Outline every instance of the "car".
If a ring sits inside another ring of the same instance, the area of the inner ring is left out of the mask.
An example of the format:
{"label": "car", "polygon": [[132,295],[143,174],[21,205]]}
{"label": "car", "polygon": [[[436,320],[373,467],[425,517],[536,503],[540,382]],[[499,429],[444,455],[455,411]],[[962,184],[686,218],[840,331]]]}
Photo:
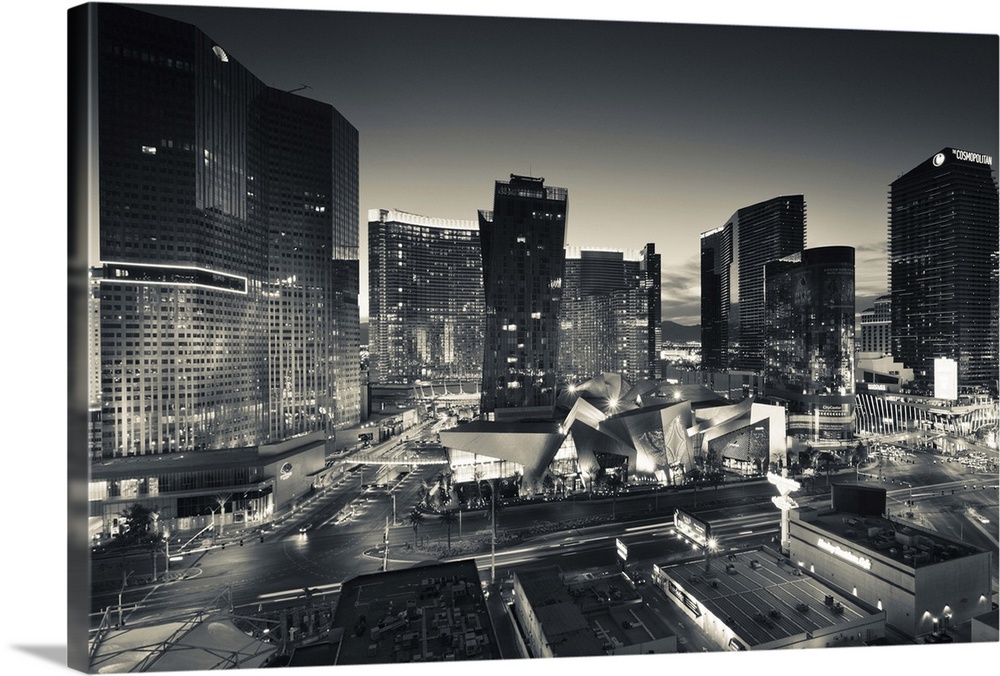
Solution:
{"label": "car", "polygon": [[989,524],[990,522],[989,518],[983,517],[978,517],[978,520],[983,524]]}
{"label": "car", "polygon": [[299,527],[299,532],[300,534],[304,534],[306,533],[313,528],[313,524],[312,523],[308,523]]}

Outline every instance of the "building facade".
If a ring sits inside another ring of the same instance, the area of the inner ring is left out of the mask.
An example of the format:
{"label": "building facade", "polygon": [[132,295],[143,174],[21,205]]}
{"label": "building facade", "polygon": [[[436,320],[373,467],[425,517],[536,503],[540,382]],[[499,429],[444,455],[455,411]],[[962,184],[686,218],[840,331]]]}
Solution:
{"label": "building facade", "polygon": [[853,435],[854,375],[855,288],[854,249],[850,247],[821,247],[805,251],[765,264],[765,395],[788,406],[788,433],[815,439],[850,439]]}
{"label": "building facade", "polygon": [[567,250],[560,317],[559,363],[561,377],[568,382],[583,381],[605,372],[619,373],[632,382],[655,377],[661,340],[660,317],[660,262],[654,244],[650,243],[637,254],[610,250]]}
{"label": "building facade", "polygon": [[493,211],[480,211],[479,216],[486,315],[484,341],[482,399],[481,410],[487,418],[514,417],[550,417],[555,403],[558,370],[560,308],[562,296],[565,236],[568,201],[567,189],[545,186],[544,179],[511,174],[510,181],[497,181],[495,185]]}
{"label": "building facade", "polygon": [[735,355],[730,355],[730,312],[733,304],[730,295],[732,268],[733,264],[734,224],[730,222],[723,226],[701,234],[700,247],[701,269],[701,366],[706,369],[724,370],[735,363]]}
{"label": "building facade", "polygon": [[98,82],[96,155],[99,202],[91,266],[93,315],[100,324],[91,334],[99,379],[100,445],[91,455],[108,457],[250,447],[316,431],[331,436],[337,428],[355,423],[359,412],[357,211],[358,193],[358,131],[331,106],[267,87],[197,27],[119,6],[95,5],[94,44]]}
{"label": "building facade", "polygon": [[836,491],[833,508],[823,512],[810,507],[792,510],[789,560],[817,578],[885,612],[885,623],[910,637],[922,636],[969,620],[989,610],[991,601],[991,571],[994,566],[991,553],[913,526],[902,526],[880,514],[865,514],[838,506]]}
{"label": "building facade", "polygon": [[368,214],[370,376],[375,383],[409,383],[416,380],[450,378],[481,378],[484,312],[482,260],[477,222],[430,218],[395,210],[373,209]]}
{"label": "building facade", "polygon": [[806,230],[806,213],[804,197],[799,195],[777,197],[740,209],[721,227],[701,234],[702,313],[702,364],[707,368],[764,371],[764,264],[801,251],[805,248]]}
{"label": "building facade", "polygon": [[998,239],[998,192],[992,157],[947,147],[890,184],[888,233],[893,355],[915,371],[915,386],[929,388],[933,382],[933,360],[941,356],[957,361],[960,391],[968,392],[983,388],[996,393],[998,370],[995,324],[997,289],[989,283],[996,279]]}
{"label": "building facade", "polygon": [[862,353],[871,354],[877,357],[891,354],[892,350],[891,331],[891,296],[887,294],[874,299],[873,306],[862,311],[860,321],[861,335],[857,350]]}

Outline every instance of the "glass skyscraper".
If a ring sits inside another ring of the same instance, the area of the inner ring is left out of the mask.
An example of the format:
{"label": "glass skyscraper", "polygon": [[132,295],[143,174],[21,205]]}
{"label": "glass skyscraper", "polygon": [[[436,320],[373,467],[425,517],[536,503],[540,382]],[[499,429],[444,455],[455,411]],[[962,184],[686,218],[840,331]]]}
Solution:
{"label": "glass skyscraper", "polygon": [[984,389],[996,392],[998,372],[996,330],[998,222],[998,190],[990,156],[947,147],[890,184],[888,236],[893,356],[914,370],[915,386],[928,388],[933,382],[933,359],[943,357],[957,361],[960,391]]}
{"label": "glass skyscraper", "polygon": [[544,179],[511,174],[510,181],[495,181],[493,211],[479,211],[486,319],[485,323],[481,411],[489,418],[547,418],[554,409],[558,370],[559,317],[562,294],[565,238],[568,198],[567,189],[544,185]]}
{"label": "glass skyscraper", "polygon": [[90,332],[98,385],[100,448],[93,453],[106,457],[253,446],[319,430],[329,433],[357,421],[360,404],[357,232],[358,140],[357,130],[331,106],[265,86],[222,47],[192,25],[121,6],[92,5],[97,71],[97,134],[94,142],[99,203],[96,248],[91,254],[95,330]]}
{"label": "glass skyscraper", "polygon": [[760,372],[764,369],[764,264],[798,252],[805,248],[806,218],[805,202],[802,195],[781,196],[739,209],[723,226],[701,234],[702,319],[702,363],[704,368],[745,370]]}
{"label": "glass skyscraper", "polygon": [[408,383],[418,379],[461,378],[480,378],[482,374],[484,311],[482,261],[477,222],[432,218],[394,210],[374,209],[368,213],[369,271],[369,316],[370,374],[374,383]]}
{"label": "glass skyscraper", "polygon": [[853,434],[855,327],[855,252],[851,247],[833,246],[807,250],[766,264],[764,269],[765,285],[765,362],[764,377],[765,395],[786,405],[788,433],[814,439],[851,439]]}
{"label": "glass skyscraper", "polygon": [[641,379],[655,378],[660,346],[660,261],[651,242],[638,253],[609,250],[567,250],[566,257],[560,325],[560,374],[567,381],[587,380],[605,372],[618,373],[633,383]]}

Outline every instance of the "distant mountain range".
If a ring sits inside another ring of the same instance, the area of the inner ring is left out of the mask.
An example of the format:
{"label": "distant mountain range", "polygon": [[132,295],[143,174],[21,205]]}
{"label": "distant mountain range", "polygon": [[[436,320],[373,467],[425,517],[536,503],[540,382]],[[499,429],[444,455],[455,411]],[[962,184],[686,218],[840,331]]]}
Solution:
{"label": "distant mountain range", "polygon": [[701,325],[689,326],[682,325],[672,321],[661,321],[662,339],[665,342],[687,342],[691,341],[700,342],[701,338]]}
{"label": "distant mountain range", "polygon": [[[690,326],[682,325],[672,321],[663,321],[661,324],[663,341],[668,342],[687,342],[691,341],[700,342],[701,338],[701,330],[700,325]],[[363,345],[368,343],[368,321],[361,321],[361,331],[360,341]]]}

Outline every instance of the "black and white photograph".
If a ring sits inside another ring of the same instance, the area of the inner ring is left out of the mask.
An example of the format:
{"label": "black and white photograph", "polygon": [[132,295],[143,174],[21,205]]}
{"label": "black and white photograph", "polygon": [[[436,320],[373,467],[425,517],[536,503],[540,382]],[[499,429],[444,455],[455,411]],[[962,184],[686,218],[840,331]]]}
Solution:
{"label": "black and white photograph", "polygon": [[[21,569],[49,556],[67,563],[11,582],[47,636],[9,639],[23,670],[63,665],[89,674],[283,668],[538,670],[548,668],[741,670],[986,669],[1000,657],[998,463],[1000,45],[994,20],[938,21],[852,11],[814,21],[792,12],[661,10],[477,4],[417,7],[335,3],[155,4],[97,2],[52,10],[65,29],[65,146],[68,170],[67,346],[68,403],[66,460],[48,468],[67,489],[45,497],[30,459],[7,556]],[[47,385],[17,393],[43,408],[14,453],[48,442]],[[56,535],[68,512],[67,535],[38,555],[29,543]],[[44,200],[17,227],[37,239]],[[38,275],[15,254],[15,278]]]}

